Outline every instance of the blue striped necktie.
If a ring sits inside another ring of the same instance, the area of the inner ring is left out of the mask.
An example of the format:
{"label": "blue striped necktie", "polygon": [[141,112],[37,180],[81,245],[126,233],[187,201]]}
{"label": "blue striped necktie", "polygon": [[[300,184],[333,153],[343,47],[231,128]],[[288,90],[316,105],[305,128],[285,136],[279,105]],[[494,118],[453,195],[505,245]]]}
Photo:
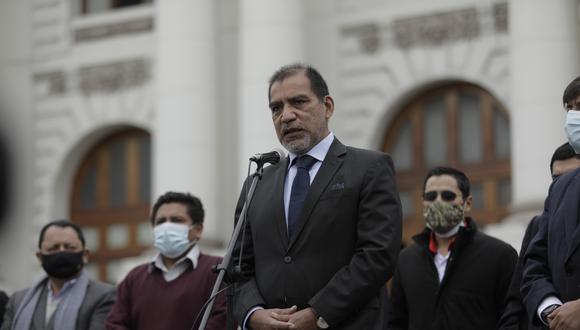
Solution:
{"label": "blue striped necktie", "polygon": [[291,238],[297,226],[302,207],[310,185],[310,181],[309,170],[318,160],[309,155],[302,155],[302,156],[295,158],[294,161],[297,167],[297,172],[292,185],[291,194],[288,209],[288,237]]}

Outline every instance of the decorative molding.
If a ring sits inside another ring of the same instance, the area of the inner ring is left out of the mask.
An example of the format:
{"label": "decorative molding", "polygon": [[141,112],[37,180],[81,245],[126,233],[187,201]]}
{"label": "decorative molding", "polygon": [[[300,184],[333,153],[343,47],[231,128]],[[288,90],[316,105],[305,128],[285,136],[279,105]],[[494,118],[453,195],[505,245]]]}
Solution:
{"label": "decorative molding", "polygon": [[74,42],[78,43],[98,40],[122,35],[126,35],[152,31],[154,27],[154,21],[152,17],[146,17],[144,18],[135,19],[123,22],[97,26],[79,28],[74,31]]}
{"label": "decorative molding", "polygon": [[82,94],[87,95],[95,93],[108,93],[117,92],[124,89],[143,85],[151,79],[151,62],[147,59],[141,58],[112,63],[84,67],[78,68],[79,88]]}
{"label": "decorative molding", "polygon": [[508,3],[497,3],[493,5],[492,11],[494,20],[495,33],[508,33],[508,14],[509,16],[508,7]]}
{"label": "decorative molding", "polygon": [[379,48],[381,43],[380,36],[381,33],[379,24],[375,23],[368,23],[344,28],[342,32],[345,37],[356,36],[359,40],[359,45],[362,50],[366,53],[372,53],[376,52]]}
{"label": "decorative molding", "polygon": [[344,27],[341,31],[343,40],[354,38],[358,43],[358,51],[368,54],[373,54],[385,47],[392,48],[407,49],[428,46],[440,46],[479,38],[486,34],[504,34],[508,32],[508,5],[505,1],[485,7],[470,7],[451,11],[401,18],[386,22],[368,22]]}
{"label": "decorative molding", "polygon": [[37,73],[33,75],[33,83],[37,86],[42,90],[41,97],[62,95],[66,93],[66,74],[62,71],[52,71],[54,72]]}
{"label": "decorative molding", "polygon": [[434,46],[439,46],[447,42],[473,39],[478,37],[480,33],[478,11],[474,8],[471,8],[449,12],[426,15],[403,19],[398,19],[393,22],[393,29],[395,40],[397,46],[404,49],[416,46],[423,46],[427,45]]}

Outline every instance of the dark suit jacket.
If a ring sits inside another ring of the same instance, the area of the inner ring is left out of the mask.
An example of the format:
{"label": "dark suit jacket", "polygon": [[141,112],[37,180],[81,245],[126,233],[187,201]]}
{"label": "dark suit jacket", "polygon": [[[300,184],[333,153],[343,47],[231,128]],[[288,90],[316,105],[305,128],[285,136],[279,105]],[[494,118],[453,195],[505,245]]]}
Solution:
{"label": "dark suit jacket", "polygon": [[499,330],[514,330],[541,329],[541,328],[530,323],[530,319],[522,301],[522,296],[520,290],[522,279],[524,257],[531,240],[537,233],[540,216],[535,216],[529,223],[527,227],[523,238],[519,256],[513,275],[507,297],[507,302],[505,310],[499,322],[498,327]]}
{"label": "dark suit jacket", "polygon": [[[294,237],[289,241],[287,234],[283,197],[285,179],[288,166],[288,159],[265,169],[247,213],[242,265],[243,279],[236,292],[234,313],[240,323],[251,308],[258,305],[268,308],[286,308],[296,304],[300,309],[310,306],[335,329],[382,329],[383,321],[384,284],[393,274],[401,241],[401,207],[395,183],[392,161],[388,155],[377,152],[347,147],[335,139],[314,180],[306,197]],[[236,222],[242,209],[245,193],[243,188],[236,212]],[[234,264],[239,252],[239,245],[234,254]]]}
{"label": "dark suit jacket", "polygon": [[[76,329],[93,330],[105,329],[105,319],[113,304],[116,297],[115,288],[111,285],[96,281],[89,280],[86,293],[78,314],[76,324]],[[25,289],[14,293],[11,297],[6,308],[2,330],[7,330],[11,328],[14,317],[28,289]],[[37,305],[31,325],[31,329],[56,329],[51,322],[45,326],[45,315],[47,294],[48,290],[44,289]]]}
{"label": "dark suit jacket", "polygon": [[539,324],[540,321],[537,316],[537,309],[542,300],[551,295],[558,297],[563,303],[580,298],[580,225],[578,227],[580,206],[580,168],[557,179],[550,188],[550,192],[546,200],[543,214],[539,221],[538,233],[534,236],[526,253],[524,263],[524,270],[521,290],[527,310],[535,324]]}

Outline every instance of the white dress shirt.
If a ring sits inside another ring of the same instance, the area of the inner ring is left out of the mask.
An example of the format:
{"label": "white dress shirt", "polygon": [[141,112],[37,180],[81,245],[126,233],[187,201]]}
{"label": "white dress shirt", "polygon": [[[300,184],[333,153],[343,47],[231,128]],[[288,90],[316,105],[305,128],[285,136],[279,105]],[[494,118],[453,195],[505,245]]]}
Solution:
{"label": "white dress shirt", "polygon": [[45,318],[45,326],[49,323],[50,319],[58,307],[61,300],[69,293],[71,288],[76,284],[77,280],[76,277],[66,282],[65,282],[62,288],[58,293],[59,294],[54,295],[52,288],[51,281],[48,281],[48,292],[46,305]]}
{"label": "white dress shirt", "polygon": [[186,271],[189,265],[188,259],[191,262],[193,269],[196,269],[200,252],[199,248],[196,244],[186,255],[181,258],[169,269],[164,265],[162,257],[159,252],[152,261],[152,265],[156,268],[161,269],[164,280],[167,282],[173,281]]}

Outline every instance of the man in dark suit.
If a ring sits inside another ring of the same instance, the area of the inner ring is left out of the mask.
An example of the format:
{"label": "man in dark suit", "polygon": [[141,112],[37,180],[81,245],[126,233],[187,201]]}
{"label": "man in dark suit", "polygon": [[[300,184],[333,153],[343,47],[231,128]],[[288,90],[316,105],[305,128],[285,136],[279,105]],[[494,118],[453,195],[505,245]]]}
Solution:
{"label": "man in dark suit", "polygon": [[[520,290],[522,279],[524,257],[529,245],[531,239],[535,236],[538,231],[538,226],[541,216],[539,215],[532,218],[527,227],[524,235],[518,260],[510,286],[507,299],[508,299],[507,305],[499,324],[498,328],[502,330],[515,330],[538,329],[541,328],[530,323],[528,315],[524,307]],[[580,155],[576,154],[570,143],[564,143],[555,150],[550,162],[550,172],[553,180],[557,179],[561,176],[580,167]]]}
{"label": "man in dark suit", "polygon": [[58,220],[46,224],[41,230],[39,240],[39,249],[37,257],[47,275],[31,288],[16,292],[11,296],[6,308],[2,330],[15,329],[49,329],[70,330],[79,329],[96,330],[105,328],[104,321],[114,302],[115,296],[114,286],[89,279],[83,268],[88,260],[88,252],[85,248],[85,239],[80,228],[71,222],[64,220]]}
{"label": "man in dark suit", "polygon": [[[281,68],[270,78],[269,103],[273,122],[280,142],[289,151],[289,157],[272,166],[266,167],[248,210],[241,258],[236,259],[240,245],[234,253],[234,264],[240,263],[243,277],[237,288],[235,298],[235,316],[246,329],[313,329],[320,328],[368,330],[383,328],[384,283],[392,276],[401,241],[401,207],[395,183],[393,164],[389,156],[379,152],[346,147],[329,131],[328,122],[334,111],[334,102],[321,75],[312,67],[296,64]],[[235,213],[237,221],[244,201],[244,188]]]}
{"label": "man in dark suit", "polygon": [[[533,323],[549,325],[551,329],[580,329],[580,227],[578,226],[580,218],[580,168],[561,177],[552,184],[538,226],[538,232],[531,241],[524,260],[524,270],[521,290],[525,305]],[[576,153],[580,153],[580,124],[577,120],[580,115],[580,76],[569,84],[564,93],[563,104],[567,111],[566,126],[569,141]]]}

